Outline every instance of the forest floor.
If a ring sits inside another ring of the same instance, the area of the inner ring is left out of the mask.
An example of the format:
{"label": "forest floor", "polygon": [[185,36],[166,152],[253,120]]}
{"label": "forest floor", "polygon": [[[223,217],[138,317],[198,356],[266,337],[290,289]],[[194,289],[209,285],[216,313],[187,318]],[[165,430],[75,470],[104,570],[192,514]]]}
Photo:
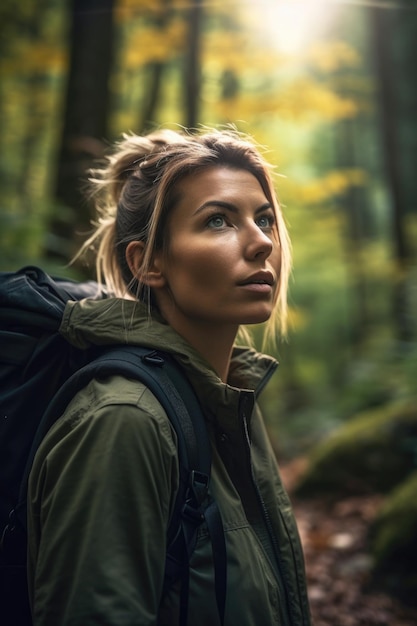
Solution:
{"label": "forest floor", "polygon": [[406,607],[397,600],[383,592],[370,586],[370,577],[371,559],[367,550],[367,530],[381,503],[380,496],[367,496],[343,498],[332,504],[319,496],[308,500],[297,500],[291,494],[292,486],[303,466],[303,461],[295,461],[281,468],[282,478],[291,497],[304,549],[310,602],[314,626],[417,626],[417,608]]}

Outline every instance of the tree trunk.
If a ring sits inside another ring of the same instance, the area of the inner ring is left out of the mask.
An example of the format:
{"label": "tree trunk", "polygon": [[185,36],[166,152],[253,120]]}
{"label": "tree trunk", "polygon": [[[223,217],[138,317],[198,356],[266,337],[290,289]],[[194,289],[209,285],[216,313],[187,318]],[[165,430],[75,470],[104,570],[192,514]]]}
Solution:
{"label": "tree trunk", "polygon": [[191,130],[195,129],[198,123],[199,113],[199,105],[201,85],[200,63],[201,35],[202,13],[202,0],[192,0],[189,15],[188,43],[186,52],[185,69],[185,126]]}
{"label": "tree trunk", "polygon": [[141,131],[146,131],[156,120],[156,113],[160,98],[163,74],[164,74],[165,64],[157,61],[156,62],[149,64],[147,68],[147,72],[149,76],[149,84],[146,91],[147,96],[142,117],[142,121],[140,124]]}
{"label": "tree trunk", "polygon": [[[346,238],[346,254],[348,270],[350,274],[350,279],[355,301],[355,319],[352,325],[352,340],[356,350],[361,349],[363,341],[367,334],[370,318],[367,296],[366,283],[366,269],[364,265],[364,242],[363,195],[360,189],[353,186],[347,190],[344,199],[344,209],[348,230]],[[338,142],[339,148],[343,145],[343,154],[339,154],[339,161],[342,167],[360,167],[355,149],[357,144],[355,140],[356,128],[358,121],[354,119],[339,122],[339,130],[342,140]]]}
{"label": "tree trunk", "polygon": [[[398,339],[402,341],[409,341],[411,330],[409,326],[408,315],[406,274],[409,255],[408,243],[405,231],[405,220],[406,204],[401,181],[400,156],[398,121],[399,114],[396,98],[396,70],[393,64],[393,57],[388,48],[395,34],[390,26],[392,21],[389,9],[375,7],[370,10],[371,25],[373,38],[375,65],[378,80],[381,117],[381,131],[384,153],[386,174],[390,192],[393,212],[392,216],[393,250],[396,263],[396,281],[393,297],[393,313],[396,326]],[[414,80],[412,75],[409,80]]]}
{"label": "tree trunk", "polygon": [[[166,65],[166,61],[156,60],[149,63],[146,69],[149,79],[149,83],[145,89],[145,102],[142,115],[142,120],[139,127],[142,131],[146,131],[156,120],[157,107],[160,101],[162,82]],[[165,1],[161,7],[160,13],[156,15],[152,22],[159,32],[159,37],[165,37],[165,30],[171,19],[173,14],[170,1]]]}
{"label": "tree trunk", "polygon": [[60,254],[62,237],[67,240],[73,239],[75,231],[84,230],[89,226],[91,217],[88,207],[84,199],[83,188],[88,169],[98,157],[102,156],[104,149],[104,142],[107,137],[107,126],[110,104],[109,80],[112,65],[113,13],[114,0],[70,0],[71,19],[70,42],[70,61],[65,104],[63,129],[57,173],[56,196],[62,203],[70,208],[67,219],[53,222],[53,241],[57,242],[57,246],[51,245],[49,252]]}

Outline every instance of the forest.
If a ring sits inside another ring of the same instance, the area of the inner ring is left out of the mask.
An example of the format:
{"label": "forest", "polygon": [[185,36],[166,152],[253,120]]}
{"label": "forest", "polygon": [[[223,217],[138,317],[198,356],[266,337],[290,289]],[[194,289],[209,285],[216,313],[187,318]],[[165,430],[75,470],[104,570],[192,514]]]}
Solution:
{"label": "forest", "polygon": [[89,231],[93,212],[85,192],[88,170],[124,132],[142,133],[154,128],[234,127],[255,138],[274,167],[276,186],[293,244],[289,336],[273,350],[281,365],[262,401],[272,441],[299,518],[316,626],[384,625],[407,626],[417,623],[417,244],[417,82],[417,1],[411,0],[22,0],[2,0],[0,7],[0,248],[2,272],[35,263],[53,274],[80,279],[94,276],[88,264],[70,262]]}

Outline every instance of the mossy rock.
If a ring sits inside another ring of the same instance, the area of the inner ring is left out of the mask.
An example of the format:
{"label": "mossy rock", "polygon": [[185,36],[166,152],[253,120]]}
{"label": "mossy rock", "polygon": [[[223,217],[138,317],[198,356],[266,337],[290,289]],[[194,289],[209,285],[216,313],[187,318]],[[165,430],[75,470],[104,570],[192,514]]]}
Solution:
{"label": "mossy rock", "polygon": [[378,586],[382,585],[390,592],[400,597],[409,603],[417,604],[417,470],[411,474],[409,478],[389,494],[372,525],[369,531],[370,549],[374,559],[374,576],[375,582]]}
{"label": "mossy rock", "polygon": [[417,407],[412,405],[392,406],[393,405],[361,414],[342,426],[331,436],[312,451],[306,471],[300,479],[295,489],[295,495],[306,497],[319,494],[339,497],[343,495],[362,494],[374,492],[387,493],[406,478],[417,466]]}

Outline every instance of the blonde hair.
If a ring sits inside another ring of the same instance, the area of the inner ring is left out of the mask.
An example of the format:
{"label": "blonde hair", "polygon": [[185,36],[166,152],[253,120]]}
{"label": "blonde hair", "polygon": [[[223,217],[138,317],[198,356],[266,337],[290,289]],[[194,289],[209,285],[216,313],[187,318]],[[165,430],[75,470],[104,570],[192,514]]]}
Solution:
{"label": "blonde hair", "polygon": [[[94,248],[97,280],[106,284],[107,288],[117,296],[122,297],[132,296],[149,302],[153,295],[132,275],[126,259],[126,247],[132,240],[146,243],[142,269],[145,276],[155,250],[169,250],[169,240],[166,226],[167,218],[175,206],[177,182],[192,173],[213,166],[222,166],[249,171],[259,182],[276,215],[278,235],[281,248],[281,267],[274,312],[266,326],[265,340],[274,342],[279,329],[285,336],[287,316],[287,296],[288,282],[291,269],[291,251],[288,233],[274,188],[271,165],[266,161],[253,141],[234,130],[213,130],[190,134],[168,130],[159,130],[144,136],[125,133],[102,167],[92,170],[90,181],[98,217],[93,233],[82,247],[81,252]],[[248,335],[243,328],[243,334],[247,340]]]}

